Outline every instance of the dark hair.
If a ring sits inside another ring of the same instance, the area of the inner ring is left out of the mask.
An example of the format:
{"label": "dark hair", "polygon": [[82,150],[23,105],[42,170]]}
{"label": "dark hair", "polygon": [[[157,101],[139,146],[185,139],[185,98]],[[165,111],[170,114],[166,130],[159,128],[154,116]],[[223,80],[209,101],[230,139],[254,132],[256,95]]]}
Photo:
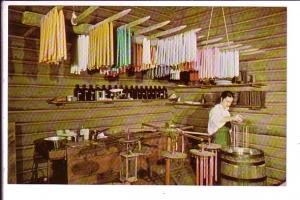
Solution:
{"label": "dark hair", "polygon": [[233,99],[234,94],[230,91],[223,91],[221,94],[220,100],[225,99],[227,97],[232,97]]}

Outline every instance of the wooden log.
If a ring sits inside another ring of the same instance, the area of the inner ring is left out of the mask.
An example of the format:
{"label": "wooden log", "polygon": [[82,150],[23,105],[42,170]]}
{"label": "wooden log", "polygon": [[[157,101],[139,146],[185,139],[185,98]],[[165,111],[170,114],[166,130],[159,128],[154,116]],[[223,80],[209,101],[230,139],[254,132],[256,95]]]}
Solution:
{"label": "wooden log", "polygon": [[15,127],[15,123],[13,122],[9,122],[8,125],[8,182],[9,184],[13,184],[17,183],[17,178],[16,174],[17,170],[16,164],[17,166],[16,159],[16,136],[15,131],[16,133]]}
{"label": "wooden log", "polygon": [[[23,14],[22,19],[22,23],[28,25],[33,26],[40,27],[40,21],[41,19],[44,15],[28,11],[24,11]],[[63,8],[63,6],[56,6],[58,10],[64,9]]]}

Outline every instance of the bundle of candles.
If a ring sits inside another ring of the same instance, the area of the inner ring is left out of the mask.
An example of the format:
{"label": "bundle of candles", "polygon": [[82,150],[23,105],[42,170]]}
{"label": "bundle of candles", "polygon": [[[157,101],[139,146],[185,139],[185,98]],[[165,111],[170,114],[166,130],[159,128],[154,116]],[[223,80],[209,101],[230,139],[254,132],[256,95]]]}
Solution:
{"label": "bundle of candles", "polygon": [[114,61],[113,34],[113,24],[114,23],[110,22],[108,23],[104,23],[96,27],[89,31],[89,42],[88,63],[88,69],[92,70],[94,69],[105,68],[110,67],[114,65]]}
{"label": "bundle of candles", "polygon": [[65,21],[64,17],[63,10],[58,11],[57,7],[54,7],[48,14],[41,18],[40,40],[39,63],[43,63],[60,64],[58,63],[64,60],[67,60],[67,53],[65,27]]}
{"label": "bundle of candles", "polygon": [[[247,148],[249,148],[250,141],[249,126],[250,125],[244,124],[233,124],[232,141],[233,146],[235,147],[239,147],[239,143],[241,142],[242,144],[242,147]],[[241,141],[239,135],[241,134],[241,137],[242,135]],[[243,132],[240,132],[240,127],[242,131]]]}
{"label": "bundle of candles", "polygon": [[216,155],[213,153],[208,151],[200,150],[202,151],[195,149],[191,149],[190,151],[192,155],[194,155],[196,158],[196,185],[213,185],[214,179],[217,180],[216,171],[217,173],[217,165],[215,161],[215,159]]}

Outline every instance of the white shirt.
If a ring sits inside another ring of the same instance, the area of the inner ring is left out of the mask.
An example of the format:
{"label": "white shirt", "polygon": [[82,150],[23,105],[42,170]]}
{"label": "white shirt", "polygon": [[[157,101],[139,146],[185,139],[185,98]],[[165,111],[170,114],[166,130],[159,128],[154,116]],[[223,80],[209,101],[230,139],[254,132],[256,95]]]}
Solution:
{"label": "white shirt", "polygon": [[226,117],[230,117],[230,113],[229,113],[228,109],[224,109],[224,108],[221,104],[217,104],[211,109],[209,113],[208,128],[208,134],[210,135],[214,134],[217,130],[225,125],[225,123],[223,119]]}

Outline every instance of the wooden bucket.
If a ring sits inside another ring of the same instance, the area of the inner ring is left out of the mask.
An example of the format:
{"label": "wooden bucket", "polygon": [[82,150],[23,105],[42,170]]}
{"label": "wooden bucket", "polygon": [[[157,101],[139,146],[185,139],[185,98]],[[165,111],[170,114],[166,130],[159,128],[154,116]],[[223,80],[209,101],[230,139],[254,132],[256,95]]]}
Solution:
{"label": "wooden bucket", "polygon": [[221,185],[240,186],[261,186],[266,185],[266,175],[265,160],[263,151],[256,149],[252,148],[232,147],[222,148],[221,159]]}

